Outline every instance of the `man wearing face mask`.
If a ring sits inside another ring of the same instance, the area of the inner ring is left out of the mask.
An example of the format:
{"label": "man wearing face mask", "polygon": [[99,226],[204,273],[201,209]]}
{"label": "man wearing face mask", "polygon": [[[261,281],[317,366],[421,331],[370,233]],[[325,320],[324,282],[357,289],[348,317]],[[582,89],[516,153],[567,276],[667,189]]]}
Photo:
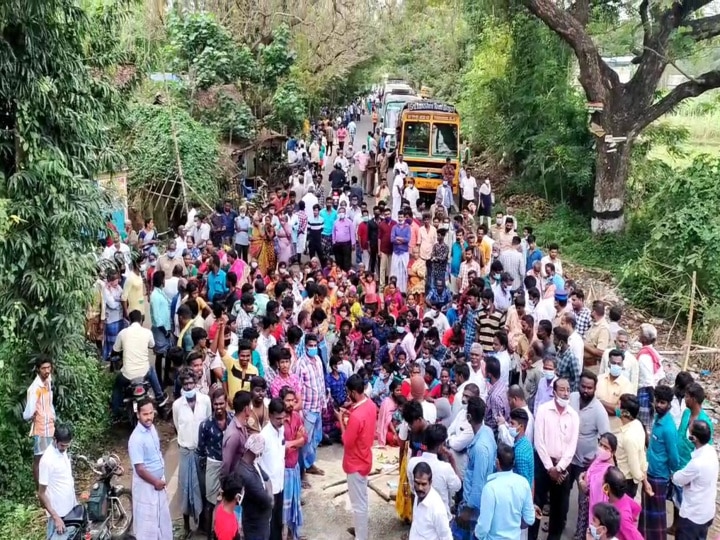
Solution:
{"label": "man wearing face mask", "polygon": [[345,209],[341,207],[332,230],[332,240],[335,259],[342,270],[346,272],[352,267],[352,248],[355,244],[355,227],[350,219],[348,219]]}
{"label": "man wearing face mask", "polygon": [[436,206],[442,206],[447,214],[449,214],[454,205],[452,182],[454,178],[454,168],[450,163],[448,158],[445,166],[443,168],[443,178],[442,182],[438,187],[436,191],[435,202]]}
{"label": "man wearing face mask", "polygon": [[209,396],[197,391],[195,373],[188,367],[183,367],[179,376],[181,387],[181,397],[173,402],[173,422],[176,433],[179,453],[179,477],[178,488],[183,516],[184,527],[186,535],[190,533],[190,517],[199,524],[203,506],[198,475],[198,470],[195,453],[198,443],[200,425],[212,415],[212,407]]}
{"label": "man wearing face mask", "polygon": [[[572,487],[568,470],[575,454],[579,432],[579,417],[577,412],[569,406],[570,384],[566,379],[558,378],[553,383],[554,399],[540,406],[537,411],[534,428],[534,443],[536,451],[535,484],[534,504],[541,509],[549,500],[550,504],[548,540],[559,540],[565,527],[569,504],[569,496]],[[540,523],[536,521],[529,531],[529,540],[537,540]]]}
{"label": "man wearing face mask", "polygon": [[177,249],[177,243],[175,240],[171,240],[168,245],[167,251],[157,259],[156,270],[160,270],[164,271],[166,276],[171,276],[173,273],[173,269],[178,265],[183,268],[183,275],[187,275],[187,271],[182,256],[182,252]]}
{"label": "man wearing face mask", "polygon": [[[236,540],[240,532],[237,518],[235,512],[236,507],[241,504],[244,498],[244,485],[239,474],[230,474],[222,481],[222,498],[215,511],[213,531],[215,537],[219,540]],[[217,502],[217,498],[213,501]]]}
{"label": "man wearing face mask", "polygon": [[391,217],[391,210],[386,208],[383,215],[383,220],[378,225],[378,240],[379,238],[378,249],[380,258],[379,269],[379,278],[381,290],[386,286],[390,272],[392,261],[393,247],[392,236],[392,232],[397,224]]}
{"label": "man wearing face mask", "polygon": [[620,397],[624,394],[633,394],[633,388],[631,383],[623,374],[623,355],[622,351],[616,349],[609,353],[609,371],[600,375],[599,374],[596,394],[598,399],[605,409],[610,419],[610,427],[613,434],[618,435],[622,426],[620,418],[616,415],[620,402]]}
{"label": "man wearing face mask", "polygon": [[65,425],[58,425],[55,429],[53,443],[46,449],[39,462],[38,498],[48,516],[47,539],[53,538],[60,535],[66,535],[71,538],[74,533],[75,527],[66,528],[62,518],[68,515],[77,504],[72,471],[72,464],[67,451],[72,442],[73,436],[71,428]]}
{"label": "man wearing face mask", "polygon": [[408,274],[407,270],[409,261],[409,245],[411,237],[411,228],[412,216],[410,211],[405,212],[405,219],[393,228],[391,234],[391,243],[393,247],[391,271],[391,275],[397,277],[397,289],[401,292],[407,292],[407,284]]}

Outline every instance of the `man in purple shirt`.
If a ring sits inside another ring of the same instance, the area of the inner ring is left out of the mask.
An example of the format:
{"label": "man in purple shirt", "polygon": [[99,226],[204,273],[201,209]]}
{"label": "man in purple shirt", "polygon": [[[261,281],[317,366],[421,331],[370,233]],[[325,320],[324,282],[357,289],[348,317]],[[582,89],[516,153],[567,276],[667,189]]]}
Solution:
{"label": "man in purple shirt", "polygon": [[345,208],[341,207],[338,213],[337,219],[334,224],[332,231],[332,236],[333,248],[337,265],[344,271],[349,271],[351,267],[352,263],[351,257],[352,253],[352,246],[355,245],[355,228],[352,220],[348,219]]}
{"label": "man in purple shirt", "polygon": [[223,478],[226,477],[234,471],[235,467],[240,461],[242,456],[245,451],[245,443],[248,437],[247,426],[247,420],[250,414],[251,400],[251,393],[246,391],[238,391],[232,399],[234,414],[224,433],[222,451],[222,466],[221,473]]}
{"label": "man in purple shirt", "polygon": [[407,292],[408,269],[409,259],[409,245],[411,238],[412,210],[406,209],[404,213],[405,219],[400,221],[392,230],[391,235],[391,241],[393,248],[393,253],[391,267],[391,275],[397,277],[397,289],[403,293]]}

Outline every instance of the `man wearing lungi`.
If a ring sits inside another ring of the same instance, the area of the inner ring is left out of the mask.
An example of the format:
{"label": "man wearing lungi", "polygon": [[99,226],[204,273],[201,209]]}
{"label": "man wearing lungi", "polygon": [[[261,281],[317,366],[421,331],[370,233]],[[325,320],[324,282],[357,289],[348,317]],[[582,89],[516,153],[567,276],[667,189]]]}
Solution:
{"label": "man wearing lungi", "polygon": [[152,401],[148,398],[138,402],[137,414],[138,422],[128,442],[128,450],[133,469],[132,493],[133,507],[133,533],[136,538],[146,540],[173,540],[172,524],[167,494],[163,460],[157,430],[153,424],[155,409]]}
{"label": "man wearing lungi", "polygon": [[211,391],[210,397],[212,404],[213,416],[205,420],[200,427],[196,452],[201,461],[200,475],[204,469],[205,485],[206,514],[208,530],[212,530],[212,516],[221,491],[222,450],[223,434],[231,419],[227,409],[227,400],[223,388],[217,387]]}
{"label": "man wearing lungi", "polygon": [[673,397],[673,389],[667,386],[661,385],[654,389],[656,415],[652,427],[647,455],[648,466],[647,475],[647,480],[652,488],[653,496],[648,495],[644,489],[642,495],[642,510],[640,514],[638,529],[646,540],[667,539],[667,526],[666,503],[668,488],[673,473],[679,470],[679,456],[677,440],[677,431],[672,417],[669,413]]}
{"label": "man wearing lungi", "polygon": [[190,535],[190,516],[199,526],[203,507],[196,451],[198,445],[199,429],[201,424],[212,415],[211,399],[206,395],[197,391],[195,374],[190,367],[184,366],[180,371],[179,378],[181,385],[181,397],[175,400],[172,407],[174,428],[177,434],[177,441],[180,459],[178,469],[178,489],[177,494],[183,516],[184,530],[186,535]]}

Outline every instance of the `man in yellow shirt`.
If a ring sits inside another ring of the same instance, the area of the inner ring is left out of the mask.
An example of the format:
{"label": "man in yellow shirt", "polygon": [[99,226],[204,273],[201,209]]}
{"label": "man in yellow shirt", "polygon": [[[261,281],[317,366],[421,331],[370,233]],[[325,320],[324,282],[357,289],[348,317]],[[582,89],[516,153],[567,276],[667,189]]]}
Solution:
{"label": "man in yellow shirt", "polygon": [[584,347],[585,367],[596,366],[600,361],[605,350],[610,346],[611,340],[611,336],[608,322],[605,318],[605,305],[600,301],[595,301],[592,306],[591,315],[592,322],[590,327],[584,337],[585,343]]}
{"label": "man in yellow shirt", "polygon": [[[239,391],[250,391],[251,387],[250,382],[251,378],[258,375],[258,369],[251,363],[252,351],[252,347],[249,340],[241,339],[238,343],[238,358],[236,359],[229,355],[225,349],[224,340],[219,340],[218,347],[218,351],[226,370],[228,396],[231,398]],[[220,333],[224,332],[224,321],[219,323],[218,332]]]}
{"label": "man in yellow shirt", "polygon": [[623,351],[616,349],[610,351],[608,358],[609,368],[607,372],[599,375],[596,390],[596,396],[603,406],[609,415],[610,427],[614,434],[618,435],[622,426],[622,423],[617,413],[620,406],[620,397],[624,394],[634,394],[632,382],[623,374]]}
{"label": "man in yellow shirt", "polygon": [[126,317],[132,311],[137,310],[141,312],[144,318],[146,316],[145,297],[145,291],[144,282],[140,274],[139,264],[141,255],[133,254],[128,270],[121,298]]}

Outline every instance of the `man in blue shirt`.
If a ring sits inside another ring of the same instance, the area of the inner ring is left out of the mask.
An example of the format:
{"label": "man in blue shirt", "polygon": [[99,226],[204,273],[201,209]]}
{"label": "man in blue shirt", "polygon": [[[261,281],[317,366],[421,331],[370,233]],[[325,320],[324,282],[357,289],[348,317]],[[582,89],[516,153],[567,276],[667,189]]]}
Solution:
{"label": "man in blue shirt", "polygon": [[409,245],[411,238],[412,210],[406,210],[404,214],[406,219],[400,221],[391,231],[391,242],[393,247],[393,251],[391,263],[391,275],[397,277],[397,289],[403,293],[407,292],[408,269],[409,259]]}
{"label": "man in blue shirt", "polygon": [[333,254],[332,239],[332,234],[338,213],[336,209],[333,206],[333,201],[332,197],[326,197],[326,207],[320,210],[319,217],[323,219],[323,225],[321,239],[322,248],[325,260],[329,259]]}
{"label": "man in blue shirt", "polygon": [[456,239],[451,248],[450,263],[451,286],[453,293],[458,293],[458,279],[464,252],[467,248],[468,244],[464,239],[464,231],[461,229],[456,231]]}
{"label": "man in blue shirt", "polygon": [[647,479],[652,487],[654,495],[650,497],[643,489],[642,496],[642,508],[639,519],[638,529],[645,539],[666,538],[667,534],[666,498],[668,485],[674,472],[680,469],[677,439],[677,429],[673,420],[672,415],[668,414],[674,395],[673,389],[664,385],[658,385],[654,390],[656,414],[651,432],[647,454],[648,467],[647,474]]}
{"label": "man in blue shirt", "polygon": [[467,448],[468,462],[463,481],[463,500],[458,510],[457,516],[452,524],[453,540],[471,540],[481,511],[481,496],[489,476],[494,472],[496,459],[497,447],[492,430],[483,424],[486,408],[485,402],[479,397],[472,397],[468,400],[467,409],[467,418],[473,430],[474,436],[472,441]]}
{"label": "man in blue shirt", "polygon": [[466,359],[470,357],[470,349],[475,340],[477,329],[477,318],[482,311],[482,306],[480,302],[480,291],[475,287],[471,287],[466,294],[466,301],[467,305],[466,312],[464,316],[462,324],[465,332],[465,337],[464,350]]}
{"label": "man in blue shirt", "polygon": [[497,450],[497,472],[489,475],[481,497],[482,513],[475,529],[475,539],[480,540],[497,540],[509,538],[519,538],[523,522],[527,526],[534,524],[536,516],[530,486],[523,477],[513,472],[515,452],[511,446],[501,443]]}
{"label": "man in blue shirt", "polygon": [[235,218],[237,217],[237,213],[232,208],[231,201],[227,200],[224,203],[223,212],[221,216],[224,231],[222,237],[223,244],[232,246],[235,230]]}
{"label": "man in blue shirt", "polygon": [[527,241],[526,271],[530,271],[536,261],[541,262],[543,255],[541,250],[537,248],[535,235],[529,234],[526,241]]}
{"label": "man in blue shirt", "polygon": [[207,277],[207,292],[208,300],[214,301],[218,295],[224,297],[227,295],[228,291],[226,280],[226,273],[220,269],[220,261],[217,254],[213,254],[210,261],[210,271]]}

